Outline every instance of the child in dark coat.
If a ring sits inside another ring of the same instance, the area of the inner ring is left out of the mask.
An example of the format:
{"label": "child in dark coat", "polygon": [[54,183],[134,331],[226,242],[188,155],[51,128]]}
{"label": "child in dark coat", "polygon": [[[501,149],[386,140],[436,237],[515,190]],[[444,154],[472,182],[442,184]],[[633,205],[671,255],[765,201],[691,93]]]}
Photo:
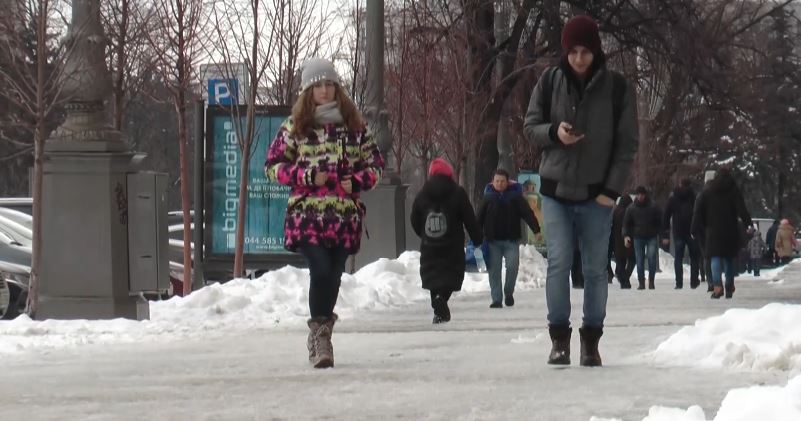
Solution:
{"label": "child in dark coat", "polygon": [[464,249],[465,241],[464,230],[467,230],[473,244],[480,245],[483,241],[481,230],[466,191],[453,180],[453,169],[445,160],[437,158],[432,161],[429,170],[429,178],[415,198],[410,216],[412,227],[421,240],[420,272],[422,281],[422,287],[430,291],[431,305],[434,310],[433,323],[437,324],[449,321],[451,317],[448,302],[452,292],[460,290],[463,282],[465,269]]}

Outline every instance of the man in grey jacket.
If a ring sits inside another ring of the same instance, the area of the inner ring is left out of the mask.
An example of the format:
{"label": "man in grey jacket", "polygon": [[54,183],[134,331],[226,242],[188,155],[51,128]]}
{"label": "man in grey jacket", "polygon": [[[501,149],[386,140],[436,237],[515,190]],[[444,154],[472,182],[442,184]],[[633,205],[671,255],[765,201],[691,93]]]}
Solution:
{"label": "man in grey jacket", "polygon": [[[607,70],[597,24],[587,16],[576,16],[566,23],[562,33],[563,56],[559,66],[544,73],[534,89],[525,119],[525,136],[542,151],[540,168],[542,205],[548,255],[546,295],[547,299],[549,331],[553,343],[548,364],[570,364],[570,291],[569,276],[574,248],[574,236],[579,244],[585,281],[583,326],[579,330],[581,338],[581,365],[599,367],[602,363],[598,348],[606,312],[608,288],[606,269],[612,210],[616,199],[624,190],[638,143],[634,92],[621,76]],[[622,92],[618,99],[615,92]]]}

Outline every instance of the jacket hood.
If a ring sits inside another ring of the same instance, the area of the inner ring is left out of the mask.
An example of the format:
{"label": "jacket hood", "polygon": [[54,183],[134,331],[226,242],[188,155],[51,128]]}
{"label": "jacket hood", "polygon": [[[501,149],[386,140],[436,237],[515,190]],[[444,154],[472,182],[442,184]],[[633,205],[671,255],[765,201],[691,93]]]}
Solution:
{"label": "jacket hood", "polygon": [[521,184],[510,180],[507,189],[503,192],[498,191],[493,187],[492,183],[488,183],[485,187],[484,193],[485,197],[502,196],[512,195],[517,194],[522,195],[523,188]]}
{"label": "jacket hood", "polygon": [[423,186],[421,192],[434,200],[436,200],[448,195],[457,189],[458,184],[449,176],[438,174],[430,177]]}

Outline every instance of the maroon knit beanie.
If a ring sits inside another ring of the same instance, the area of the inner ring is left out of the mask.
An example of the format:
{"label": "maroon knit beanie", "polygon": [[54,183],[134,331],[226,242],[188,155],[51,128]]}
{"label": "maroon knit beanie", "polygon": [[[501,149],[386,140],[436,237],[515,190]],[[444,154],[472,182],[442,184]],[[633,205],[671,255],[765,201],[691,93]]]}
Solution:
{"label": "maroon knit beanie", "polygon": [[597,23],[591,17],[584,15],[580,15],[572,18],[566,23],[563,29],[561,43],[564,54],[568,54],[573,48],[580,45],[588,49],[597,55],[602,52],[601,42]]}
{"label": "maroon knit beanie", "polygon": [[436,158],[431,162],[428,173],[429,177],[436,175],[442,175],[447,176],[453,178],[453,168],[448,162],[441,158]]}

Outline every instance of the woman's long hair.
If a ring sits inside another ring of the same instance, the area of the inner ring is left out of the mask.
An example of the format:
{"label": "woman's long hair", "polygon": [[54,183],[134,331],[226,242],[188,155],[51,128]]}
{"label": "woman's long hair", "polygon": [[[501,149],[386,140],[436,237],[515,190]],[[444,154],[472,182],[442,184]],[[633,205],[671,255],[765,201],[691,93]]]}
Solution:
{"label": "woman's long hair", "polygon": [[[302,92],[292,109],[292,113],[293,127],[290,134],[295,137],[304,137],[317,126],[315,119],[315,113],[316,105],[313,98],[313,88],[310,87]],[[334,101],[337,103],[345,125],[352,132],[364,130],[366,125],[362,116],[351,99],[339,84],[335,84],[335,97]]]}

